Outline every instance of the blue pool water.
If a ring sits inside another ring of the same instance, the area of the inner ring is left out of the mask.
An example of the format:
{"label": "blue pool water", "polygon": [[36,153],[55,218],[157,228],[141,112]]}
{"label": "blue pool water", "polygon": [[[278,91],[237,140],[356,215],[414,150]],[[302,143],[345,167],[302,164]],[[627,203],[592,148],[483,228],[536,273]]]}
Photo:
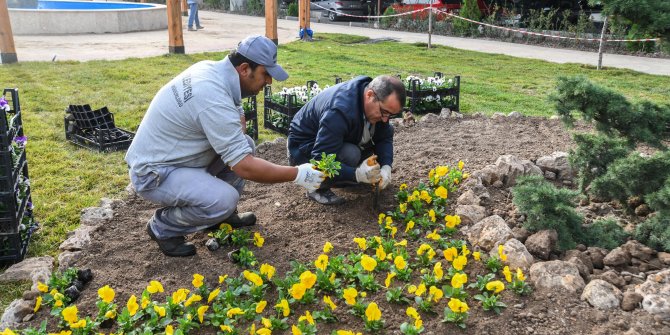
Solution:
{"label": "blue pool water", "polygon": [[106,2],[78,1],[43,1],[38,1],[37,9],[56,10],[102,10],[125,9],[134,9],[151,8],[155,6],[150,4],[132,3]]}

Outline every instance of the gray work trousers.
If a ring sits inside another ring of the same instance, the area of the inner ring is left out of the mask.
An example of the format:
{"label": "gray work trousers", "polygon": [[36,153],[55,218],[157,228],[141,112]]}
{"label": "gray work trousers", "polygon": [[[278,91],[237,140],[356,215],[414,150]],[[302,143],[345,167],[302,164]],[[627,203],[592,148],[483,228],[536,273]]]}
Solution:
{"label": "gray work trousers", "polygon": [[[245,180],[239,177],[228,167],[219,158],[208,167],[197,168],[179,167],[164,167],[155,172],[143,176],[139,176],[130,171],[130,179],[138,195],[154,203],[164,206],[156,211],[150,221],[151,228],[158,239],[164,239],[177,236],[182,236],[199,231],[223,222],[234,213],[244,187]],[[255,152],[255,146],[253,140],[247,135],[246,137]]]}

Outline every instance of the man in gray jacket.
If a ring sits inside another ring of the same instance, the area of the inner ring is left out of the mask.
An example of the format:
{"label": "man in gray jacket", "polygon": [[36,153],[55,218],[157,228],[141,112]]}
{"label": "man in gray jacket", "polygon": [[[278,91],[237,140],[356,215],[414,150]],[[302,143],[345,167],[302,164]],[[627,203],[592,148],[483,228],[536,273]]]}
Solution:
{"label": "man in gray jacket", "polygon": [[252,139],[243,133],[243,113],[240,108],[242,98],[255,95],[267,84],[271,84],[273,78],[282,81],[289,76],[277,62],[277,46],[264,36],[251,36],[240,42],[237,48],[221,61],[201,61],[190,67],[161,88],[152,101],[139,127],[125,158],[130,167],[129,172],[132,185],[141,197],[164,206],[156,211],[146,226],[148,235],[157,242],[162,252],[169,256],[189,256],[196,253],[195,246],[184,239],[186,235],[226,222],[235,227],[254,225],[257,219],[253,213],[237,213],[236,208],[246,179],[262,183],[276,183],[292,181],[310,191],[317,189],[325,176],[307,163],[294,167],[277,165],[254,156],[254,144]]}

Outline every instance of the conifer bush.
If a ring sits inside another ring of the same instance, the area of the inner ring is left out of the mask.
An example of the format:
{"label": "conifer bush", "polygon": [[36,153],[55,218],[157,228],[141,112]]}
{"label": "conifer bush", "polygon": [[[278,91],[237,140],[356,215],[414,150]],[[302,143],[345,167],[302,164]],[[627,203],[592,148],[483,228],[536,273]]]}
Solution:
{"label": "conifer bush", "polygon": [[670,252],[670,211],[662,211],[643,222],[637,226],[634,235],[635,239],[648,246],[657,250],[662,251]]}
{"label": "conifer bush", "polygon": [[607,219],[601,219],[595,221],[584,229],[585,236],[584,245],[599,247],[611,250],[626,242],[629,236],[617,222],[616,220],[609,218]]}
{"label": "conifer bush", "polygon": [[[463,0],[463,4],[460,11],[459,15],[465,18],[477,21],[480,21],[482,17],[482,14],[479,8],[476,0]],[[478,32],[477,25],[460,19],[454,19],[453,23],[454,31],[459,34],[467,36],[477,34]]]}
{"label": "conifer bush", "polygon": [[584,192],[587,186],[596,178],[606,173],[608,166],[617,159],[624,158],[632,149],[628,142],[622,139],[609,137],[604,135],[585,133],[581,134],[577,133],[572,136],[577,145],[576,149],[571,149],[569,159],[571,164],[577,171],[578,182],[580,191]]}
{"label": "conifer bush", "polygon": [[584,240],[584,233],[582,229],[583,217],[575,209],[575,201],[580,192],[556,187],[541,176],[531,175],[518,178],[516,186],[512,190],[513,202],[521,213],[527,216],[523,226],[531,232],[549,229],[554,229],[558,234],[558,241],[560,250],[566,250],[574,248],[576,243]]}

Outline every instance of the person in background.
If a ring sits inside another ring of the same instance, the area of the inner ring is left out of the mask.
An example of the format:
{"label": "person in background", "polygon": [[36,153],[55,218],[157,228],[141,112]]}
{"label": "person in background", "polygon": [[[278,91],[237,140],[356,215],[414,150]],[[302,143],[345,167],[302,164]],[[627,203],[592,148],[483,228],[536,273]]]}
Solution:
{"label": "person in background", "polygon": [[220,61],[201,61],[188,68],[160,89],[153,99],[124,158],[128,164],[131,183],[138,195],[164,207],[157,209],[146,225],[146,232],[166,256],[189,256],[196,253],[195,245],[186,241],[185,236],[226,222],[234,228],[254,225],[257,217],[252,213],[237,213],[237,207],[246,179],[261,183],[278,183],[292,181],[310,191],[317,189],[325,177],[308,163],[296,167],[277,165],[254,156],[255,145],[252,139],[243,133],[241,105],[242,98],[255,95],[274,79],[284,81],[289,76],[277,62],[277,46],[265,36],[252,36],[243,40],[234,51]]}
{"label": "person in background", "polygon": [[[332,192],[331,186],[345,186],[356,183],[378,184],[382,189],[388,186],[391,181],[391,174],[393,158],[393,129],[388,120],[401,112],[406,100],[406,91],[402,82],[396,77],[383,75],[373,78],[361,76],[326,89],[317,95],[298,111],[290,125],[287,144],[290,165],[304,164],[313,158],[319,160],[322,153],[330,154],[335,153],[342,167],[338,176],[326,179],[320,189],[306,193],[309,198],[323,205],[334,205],[343,203],[344,199]],[[368,165],[366,161],[373,154],[377,156],[378,164]]]}
{"label": "person in background", "polygon": [[[203,5],[203,0],[187,0],[187,3],[189,6],[188,31],[195,31],[200,30],[205,28],[200,25],[199,16],[199,6]],[[195,28],[193,27],[195,22]]]}

